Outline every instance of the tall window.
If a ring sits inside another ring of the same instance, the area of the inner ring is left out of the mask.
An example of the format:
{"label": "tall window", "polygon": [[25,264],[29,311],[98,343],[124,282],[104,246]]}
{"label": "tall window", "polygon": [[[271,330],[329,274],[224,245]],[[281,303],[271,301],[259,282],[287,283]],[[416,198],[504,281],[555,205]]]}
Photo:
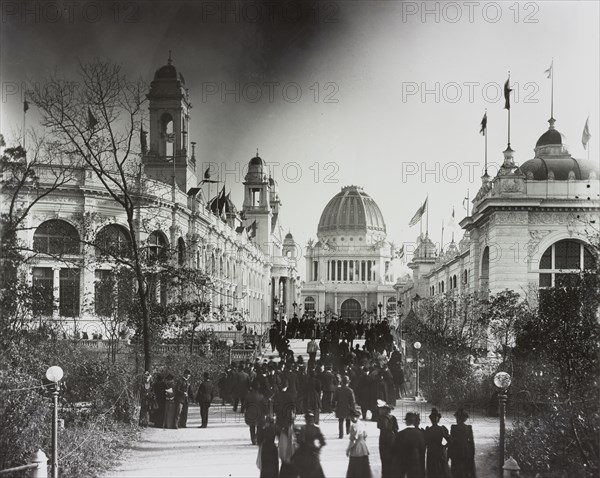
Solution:
{"label": "tall window", "polygon": [[313,281],[317,281],[318,279],[318,261],[313,261]]}
{"label": "tall window", "polygon": [[114,257],[127,257],[131,256],[132,250],[128,231],[121,226],[112,224],[101,229],[96,236],[95,245],[95,253],[98,258],[108,255]]}
{"label": "tall window", "polygon": [[95,270],[95,284],[94,305],[96,314],[107,317],[114,316],[121,317],[125,314],[127,307],[131,300],[132,290],[132,283],[130,279],[125,276],[118,276],[111,270]]}
{"label": "tall window", "polygon": [[72,254],[70,255],[79,254],[80,249],[79,244],[79,235],[77,231],[73,226],[66,222],[61,220],[50,220],[41,224],[35,231],[33,241],[33,249],[38,252],[55,255]]}
{"label": "tall window", "polygon": [[186,245],[184,239],[180,237],[178,240],[177,244],[178,264],[180,266],[184,266],[186,261]]}
{"label": "tall window", "polygon": [[32,304],[34,316],[51,316],[53,312],[53,302],[54,274],[52,268],[33,268],[33,297]]}
{"label": "tall window", "polygon": [[79,269],[65,268],[61,268],[60,274],[59,314],[64,317],[74,317],[79,315],[80,285],[80,273]]}
{"label": "tall window", "polygon": [[539,278],[539,287],[558,287],[567,285],[574,275],[579,273],[584,270],[594,269],[595,265],[595,259],[589,247],[583,243],[575,240],[562,240],[550,246],[544,253],[541,258],[539,266],[540,271]]}
{"label": "tall window", "polygon": [[316,312],[315,304],[315,300],[313,296],[309,296],[305,298],[304,303],[304,309],[306,313],[310,316],[314,316]]}
{"label": "tall window", "polygon": [[167,253],[168,243],[164,234],[160,231],[153,231],[148,237],[147,241],[148,259],[156,261],[165,261],[167,258]]}

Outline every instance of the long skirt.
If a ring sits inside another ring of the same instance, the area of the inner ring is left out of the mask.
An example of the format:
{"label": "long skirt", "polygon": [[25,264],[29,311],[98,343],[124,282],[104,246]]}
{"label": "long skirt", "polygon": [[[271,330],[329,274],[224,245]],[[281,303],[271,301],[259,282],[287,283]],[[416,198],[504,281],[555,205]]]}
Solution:
{"label": "long skirt", "polygon": [[372,477],[369,461],[369,455],[363,456],[350,456],[349,463],[347,471],[346,478],[370,478]]}
{"label": "long skirt", "polygon": [[163,428],[168,428],[172,429],[177,428],[176,418],[177,410],[177,405],[174,400],[166,400],[165,404],[164,415]]}

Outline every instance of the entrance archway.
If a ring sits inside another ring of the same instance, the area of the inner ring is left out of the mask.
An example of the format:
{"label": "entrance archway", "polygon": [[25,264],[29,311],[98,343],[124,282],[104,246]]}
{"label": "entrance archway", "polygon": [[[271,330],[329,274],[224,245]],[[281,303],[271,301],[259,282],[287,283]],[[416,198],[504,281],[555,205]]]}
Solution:
{"label": "entrance archway", "polygon": [[347,299],[342,303],[341,308],[341,318],[348,320],[360,320],[361,316],[361,305],[357,300],[353,299]]}

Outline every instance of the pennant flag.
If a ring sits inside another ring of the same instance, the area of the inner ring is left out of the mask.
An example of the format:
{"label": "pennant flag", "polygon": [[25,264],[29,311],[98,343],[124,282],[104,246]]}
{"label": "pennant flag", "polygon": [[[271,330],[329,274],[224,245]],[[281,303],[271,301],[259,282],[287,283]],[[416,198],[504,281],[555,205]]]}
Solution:
{"label": "pennant flag", "polygon": [[397,257],[398,259],[402,259],[404,256],[405,254],[404,243],[401,248],[397,251]]}
{"label": "pennant flag", "polygon": [[512,90],[509,85],[510,78],[506,80],[504,87],[505,106],[504,109],[506,109],[510,110],[510,93]]}
{"label": "pennant flag", "polygon": [[484,135],[485,136],[487,129],[487,112],[485,112],[484,116],[481,121],[481,125],[480,134]]}
{"label": "pennant flag", "polygon": [[211,179],[210,168],[210,166],[209,166],[204,173],[204,179],[200,182],[203,183],[218,183],[218,181],[214,180]]}
{"label": "pennant flag", "polygon": [[468,197],[464,197],[462,205],[465,210],[468,210],[468,205],[469,197],[467,196]]}
{"label": "pennant flag", "polygon": [[548,79],[552,78],[553,70],[553,62],[552,60],[550,67],[544,71],[544,73]]}
{"label": "pennant flag", "polygon": [[418,209],[409,223],[409,227],[411,227],[415,225],[420,220],[424,213],[427,207],[428,198],[426,198],[426,199],[420,208]]}
{"label": "pennant flag", "polygon": [[27,112],[29,108],[29,104],[27,100],[25,99],[23,103],[24,113],[26,113]]}
{"label": "pennant flag", "polygon": [[98,123],[97,119],[94,116],[90,108],[88,106],[88,128],[91,129],[95,127]]}
{"label": "pennant flag", "polygon": [[455,211],[453,207],[452,215],[449,221],[448,222],[447,227],[453,231],[457,229],[457,224],[455,218]]}
{"label": "pennant flag", "polygon": [[585,123],[583,132],[582,137],[582,143],[583,147],[587,150],[587,145],[591,137],[591,135],[589,131],[589,124],[588,126],[589,119],[589,115]]}
{"label": "pennant flag", "polygon": [[235,231],[239,234],[243,232],[246,228],[242,225],[243,226],[236,227]]}

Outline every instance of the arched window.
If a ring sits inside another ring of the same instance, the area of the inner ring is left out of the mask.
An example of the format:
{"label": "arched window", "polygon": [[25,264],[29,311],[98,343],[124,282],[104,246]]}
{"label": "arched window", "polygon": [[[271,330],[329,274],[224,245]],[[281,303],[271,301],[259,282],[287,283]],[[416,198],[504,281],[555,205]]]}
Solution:
{"label": "arched window", "polygon": [[127,257],[131,256],[132,250],[131,243],[127,229],[119,225],[111,224],[101,229],[96,236],[96,239],[94,243],[96,257],[98,258],[110,256],[111,257]]}
{"label": "arched window", "polygon": [[148,258],[151,260],[160,261],[165,261],[167,257],[168,242],[165,235],[160,231],[154,231],[148,236],[147,243]]}
{"label": "arched window", "polygon": [[457,278],[456,273],[453,277],[453,288],[456,289],[457,287]]}
{"label": "arched window", "polygon": [[177,250],[178,262],[179,266],[184,266],[186,262],[186,246],[185,241],[181,236],[178,240],[177,245]]}
{"label": "arched window", "polygon": [[463,272],[463,284],[468,284],[468,276],[466,268]]}
{"label": "arched window", "polygon": [[173,128],[173,117],[168,113],[164,113],[161,117],[161,135],[162,149],[161,153],[165,156],[170,157],[174,156],[175,140]]}
{"label": "arched window", "polygon": [[316,308],[315,307],[316,305],[314,297],[310,296],[309,296],[305,298],[304,303],[304,307],[305,313],[309,315],[310,316],[314,316],[316,312]]}
{"label": "arched window", "polygon": [[569,240],[562,240],[550,246],[544,253],[541,258],[539,266],[540,271],[539,278],[539,287],[559,287],[568,285],[574,276],[584,270],[589,270],[595,268],[595,260],[589,246],[579,241],[567,239]]}
{"label": "arched window", "polygon": [[445,285],[444,281],[441,281],[441,293],[444,293],[445,289]]}
{"label": "arched window", "polygon": [[77,231],[73,226],[66,222],[61,220],[50,220],[41,224],[35,231],[33,241],[33,249],[38,252],[55,255],[72,254],[70,255],[79,254],[80,250],[79,241],[79,235]]}
{"label": "arched window", "polygon": [[353,299],[347,299],[342,303],[341,308],[341,318],[348,320],[359,320],[361,317],[361,308],[360,304],[357,300]]}

